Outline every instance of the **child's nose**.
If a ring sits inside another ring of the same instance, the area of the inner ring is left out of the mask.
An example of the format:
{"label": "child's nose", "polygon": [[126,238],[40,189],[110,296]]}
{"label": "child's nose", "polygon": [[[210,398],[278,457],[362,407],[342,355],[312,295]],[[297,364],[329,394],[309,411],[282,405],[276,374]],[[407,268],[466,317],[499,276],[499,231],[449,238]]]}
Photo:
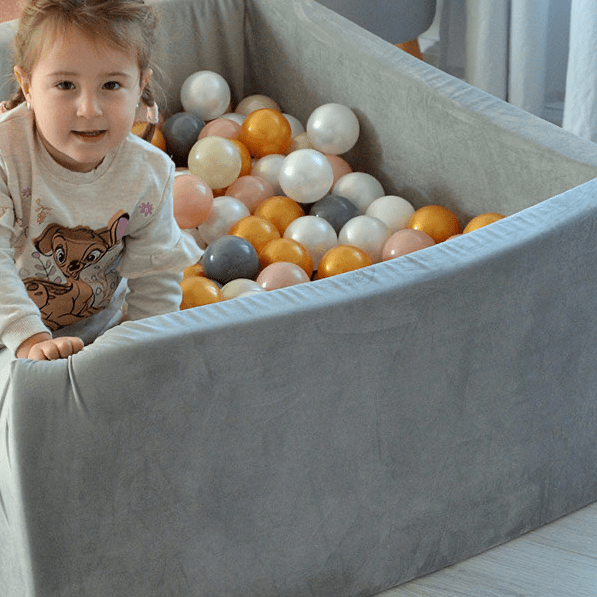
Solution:
{"label": "child's nose", "polygon": [[86,118],[91,118],[102,114],[100,102],[98,97],[95,93],[82,91],[80,95],[77,108],[77,115]]}

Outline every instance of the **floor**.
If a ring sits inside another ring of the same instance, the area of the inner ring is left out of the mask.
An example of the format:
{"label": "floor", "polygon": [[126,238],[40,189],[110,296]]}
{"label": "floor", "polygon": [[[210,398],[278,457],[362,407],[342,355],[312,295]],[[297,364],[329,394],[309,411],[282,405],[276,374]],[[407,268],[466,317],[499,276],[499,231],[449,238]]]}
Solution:
{"label": "floor", "polygon": [[376,597],[597,597],[597,502],[553,523],[461,563],[383,593]]}

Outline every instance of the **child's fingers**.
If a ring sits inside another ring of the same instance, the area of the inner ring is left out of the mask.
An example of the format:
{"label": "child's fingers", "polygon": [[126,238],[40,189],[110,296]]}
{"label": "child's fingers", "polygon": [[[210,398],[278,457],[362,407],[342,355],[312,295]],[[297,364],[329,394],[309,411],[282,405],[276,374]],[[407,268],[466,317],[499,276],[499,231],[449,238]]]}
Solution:
{"label": "child's fingers", "polygon": [[61,337],[53,339],[53,340],[58,350],[59,356],[58,358],[65,358],[80,351],[83,347],[83,343],[81,339],[77,337]]}
{"label": "child's fingers", "polygon": [[28,358],[36,360],[54,360],[67,357],[80,351],[85,346],[79,337],[59,337],[53,339],[38,343],[31,348]]}

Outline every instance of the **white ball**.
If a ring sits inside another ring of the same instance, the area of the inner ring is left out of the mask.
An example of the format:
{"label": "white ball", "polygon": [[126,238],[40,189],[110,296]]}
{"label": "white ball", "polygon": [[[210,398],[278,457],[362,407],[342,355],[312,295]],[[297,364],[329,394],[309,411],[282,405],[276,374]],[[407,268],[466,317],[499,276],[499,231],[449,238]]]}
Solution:
{"label": "white ball", "polygon": [[307,121],[306,130],[315,148],[323,153],[342,154],[350,150],[358,140],[360,129],[359,122],[353,111],[345,105],[334,103],[327,103],[314,110]]}
{"label": "white ball", "polygon": [[234,197],[222,196],[216,197],[213,201],[213,207],[207,220],[197,229],[200,236],[208,245],[218,238],[229,233],[230,229],[242,218],[250,215],[250,212],[246,205]]}
{"label": "white ball", "polygon": [[223,189],[232,184],[238,177],[242,167],[242,160],[236,146],[231,140],[217,136],[207,136],[197,141],[190,150],[188,158],[188,167],[192,174],[199,177],[213,189]]}
{"label": "white ball", "polygon": [[286,118],[289,123],[291,127],[291,137],[295,137],[297,135],[305,132],[305,129],[301,122],[295,117],[287,113],[283,113],[284,117]]}
{"label": "white ball", "polygon": [[264,288],[260,284],[253,280],[246,278],[238,278],[233,280],[232,280],[224,285],[221,290],[223,299],[227,300],[238,297],[247,293],[264,292]]}
{"label": "white ball", "polygon": [[351,172],[339,178],[332,189],[332,194],[342,196],[348,199],[358,207],[363,215],[371,203],[375,200],[385,195],[382,185],[377,179],[368,173],[360,172]]}
{"label": "white ball", "polygon": [[181,100],[184,110],[194,114],[204,121],[212,120],[223,115],[229,107],[231,98],[231,92],[228,84],[224,78],[217,73],[210,71],[198,71],[188,77],[184,82],[181,89]]}
{"label": "white ball", "polygon": [[247,96],[240,101],[234,111],[245,116],[246,116],[252,112],[261,109],[273,109],[279,111],[281,111],[278,103],[270,97],[262,94],[256,94]]}
{"label": "white ball", "polygon": [[259,176],[267,180],[274,188],[276,194],[280,194],[282,191],[279,181],[279,175],[282,164],[286,156],[279,154],[269,154],[255,161],[252,166],[251,174],[255,176]]}
{"label": "white ball", "polygon": [[310,254],[313,264],[314,271],[316,270],[320,260],[327,251],[337,245],[338,238],[334,229],[327,221],[322,218],[315,216],[303,216],[296,219],[289,224],[284,233],[284,238],[294,240],[301,244]]}
{"label": "white ball", "polygon": [[382,221],[374,217],[365,215],[361,215],[351,219],[342,228],[338,236],[338,244],[355,246],[368,254],[374,263],[381,261],[383,247],[390,236],[388,228]]}
{"label": "white ball", "polygon": [[303,132],[298,134],[291,139],[290,152],[293,152],[299,149],[315,149],[307,133]]}
{"label": "white ball", "polygon": [[411,217],[415,210],[411,203],[401,197],[393,195],[387,195],[374,200],[366,210],[365,215],[375,217],[385,223],[391,234],[406,227]]}
{"label": "white ball", "polygon": [[227,119],[237,123],[237,124],[242,125],[244,121],[245,117],[245,116],[235,112],[231,112],[233,113],[227,113],[223,114],[220,118]]}
{"label": "white ball", "polygon": [[300,203],[312,203],[324,197],[329,191],[333,183],[334,176],[332,167],[328,159],[321,152],[311,149],[299,149],[291,153],[284,159],[279,175],[279,182],[282,189],[287,196]]}

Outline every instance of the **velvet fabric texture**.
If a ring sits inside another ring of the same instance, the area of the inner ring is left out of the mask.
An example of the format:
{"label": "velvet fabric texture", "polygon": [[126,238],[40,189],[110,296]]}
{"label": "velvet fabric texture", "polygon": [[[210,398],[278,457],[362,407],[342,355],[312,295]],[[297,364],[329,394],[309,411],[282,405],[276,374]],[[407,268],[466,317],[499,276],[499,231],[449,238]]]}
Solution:
{"label": "velvet fabric texture", "polygon": [[[462,221],[491,210],[510,216],[483,229],[400,258],[332,278],[118,326],[65,362],[14,361],[5,350],[0,356],[0,594],[15,597],[149,597],[370,595],[459,561],[551,521],[597,499],[596,347],[597,253],[597,147],[429,67],[311,0],[161,0],[161,79],[168,98],[166,115],[181,109],[177,91],[186,77],[197,70],[217,70],[230,82],[235,102],[252,93],[268,94],[303,122],[318,105],[334,101],[352,107],[361,121],[361,139],[347,157],[355,169],[378,176],[387,194],[401,194],[416,206],[437,202],[455,210]],[[0,40],[8,39],[7,26],[0,27]]]}

